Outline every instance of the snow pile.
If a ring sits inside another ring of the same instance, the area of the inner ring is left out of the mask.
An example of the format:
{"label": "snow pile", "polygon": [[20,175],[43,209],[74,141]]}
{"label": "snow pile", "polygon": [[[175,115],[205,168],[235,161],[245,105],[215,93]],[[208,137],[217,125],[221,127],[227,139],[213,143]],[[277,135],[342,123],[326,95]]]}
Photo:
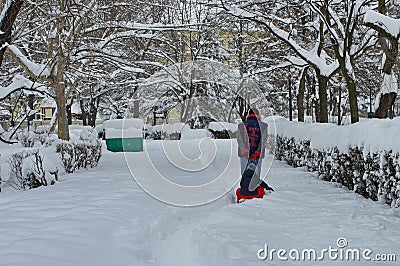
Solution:
{"label": "snow pile", "polygon": [[145,134],[145,138],[157,140],[161,140],[168,139],[166,140],[193,139],[200,139],[210,137],[221,139],[228,139],[234,136],[237,129],[237,124],[224,122],[210,122],[207,129],[191,129],[189,125],[184,123],[165,124],[153,126],[149,125],[144,125]]}
{"label": "snow pile", "polygon": [[[229,195],[205,205],[192,208],[176,207],[154,199],[134,182],[123,153],[105,152],[104,159],[97,168],[68,175],[68,181],[51,188],[47,187],[25,193],[0,193],[1,218],[0,225],[2,232],[0,239],[0,249],[1,265],[25,265],[38,266],[49,265],[68,266],[72,265],[101,266],[111,265],[160,266],[215,266],[220,265],[243,266],[284,265],[398,265],[397,261],[388,261],[382,264],[353,260],[344,261],[330,259],[325,249],[338,249],[337,240],[340,236],[346,238],[349,249],[343,248],[344,254],[355,249],[362,251],[372,249],[371,259],[380,254],[396,253],[398,261],[400,246],[400,211],[377,204],[372,204],[364,198],[317,179],[314,174],[287,166],[275,160],[268,177],[268,183],[277,190],[263,199],[247,201],[241,204],[230,204]],[[162,152],[158,152],[162,146],[160,142],[150,141],[147,148],[156,151],[152,154],[154,162],[162,162],[162,173],[193,182],[218,175],[217,168],[211,168],[229,156],[231,150],[230,145],[223,145],[211,167],[200,172],[197,178],[188,180],[184,171],[176,172],[176,166],[169,163]],[[274,250],[285,249],[287,258],[290,250],[298,251],[316,250],[318,255],[325,255],[323,260],[280,260],[276,252],[266,260],[260,260],[256,252],[266,246]],[[146,156],[135,154],[138,166],[142,166]],[[190,141],[182,143],[183,149],[194,150]],[[239,173],[239,162],[232,167]]]}
{"label": "snow pile", "polygon": [[188,126],[186,126],[182,129],[181,134],[181,139],[183,140],[198,139],[207,138],[211,137],[211,133],[208,130],[204,129],[192,129]]}
{"label": "snow pile", "polygon": [[221,122],[210,122],[208,128],[208,129],[212,134],[213,138],[218,139],[227,139],[234,138],[236,134],[238,127],[238,125],[233,123]]}
{"label": "snow pile", "polygon": [[182,129],[186,126],[185,123],[176,123],[172,124],[165,124],[153,126],[152,129],[153,132],[163,132],[169,134],[177,133],[181,133]]}
{"label": "snow pile", "polygon": [[94,129],[90,126],[73,125],[69,125],[70,136],[70,140],[73,141],[79,141],[80,139],[81,134],[87,135],[88,134],[92,134],[94,133]]}
{"label": "snow pile", "polygon": [[135,138],[142,137],[143,135],[142,130],[143,132],[143,127],[144,125],[143,120],[139,119],[116,119],[114,120],[109,120],[104,122],[105,133],[107,139],[120,138]]}

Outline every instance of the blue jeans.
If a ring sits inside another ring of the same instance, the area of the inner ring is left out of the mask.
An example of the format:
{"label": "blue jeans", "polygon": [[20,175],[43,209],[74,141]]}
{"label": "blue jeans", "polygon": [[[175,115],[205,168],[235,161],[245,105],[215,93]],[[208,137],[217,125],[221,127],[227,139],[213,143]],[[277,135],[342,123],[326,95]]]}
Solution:
{"label": "blue jeans", "polygon": [[[247,158],[243,157],[240,157],[241,171],[241,175],[243,174],[246,168],[248,162]],[[262,158],[258,158],[260,159],[257,162],[257,173],[261,180],[261,178],[262,178],[260,174],[261,174]]]}

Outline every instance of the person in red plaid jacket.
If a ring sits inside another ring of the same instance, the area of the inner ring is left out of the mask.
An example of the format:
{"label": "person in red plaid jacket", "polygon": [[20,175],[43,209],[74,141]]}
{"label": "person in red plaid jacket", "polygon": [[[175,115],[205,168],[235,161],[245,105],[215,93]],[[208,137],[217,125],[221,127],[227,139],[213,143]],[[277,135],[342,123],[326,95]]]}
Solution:
{"label": "person in red plaid jacket", "polygon": [[261,117],[257,109],[254,108],[250,109],[245,121],[239,124],[236,136],[238,144],[238,156],[240,157],[241,169],[241,174],[243,174],[246,169],[249,160],[256,162],[257,166],[256,172],[260,178],[262,160],[265,156],[265,148],[267,143],[268,133],[268,125],[261,121]]}
{"label": "person in red plaid jacket", "polygon": [[274,191],[272,188],[267,185],[264,181],[260,179],[262,159],[265,157],[265,151],[267,143],[268,133],[268,125],[261,121],[261,117],[257,109],[254,108],[249,110],[249,113],[245,121],[239,124],[237,132],[238,152],[238,156],[240,157],[241,169],[241,178],[240,187],[236,193],[238,202],[246,198],[263,197],[264,193],[264,189]]}

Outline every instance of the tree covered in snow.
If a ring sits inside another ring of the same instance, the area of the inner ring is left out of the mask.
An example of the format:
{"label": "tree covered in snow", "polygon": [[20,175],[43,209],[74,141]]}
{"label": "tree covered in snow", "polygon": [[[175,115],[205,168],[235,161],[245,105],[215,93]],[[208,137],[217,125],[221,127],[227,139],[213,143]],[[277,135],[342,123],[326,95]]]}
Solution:
{"label": "tree covered in snow", "polygon": [[[393,116],[393,107],[397,94],[398,86],[397,75],[393,69],[398,60],[398,50],[400,34],[400,20],[391,18],[390,13],[394,13],[396,16],[396,10],[390,9],[385,0],[379,0],[377,12],[372,10],[368,11],[365,16],[365,21],[367,25],[378,32],[379,43],[383,52],[382,65],[381,69],[383,73],[383,78],[375,104],[375,112],[374,116],[378,118],[386,118],[389,111],[392,118]],[[388,16],[385,14],[389,13]]]}
{"label": "tree covered in snow", "polygon": [[[181,113],[181,120],[190,119],[196,111],[191,109],[189,100],[200,95],[223,100],[230,109],[228,120],[233,118],[232,111],[243,117],[252,102],[247,93],[239,94],[229,86],[221,87],[221,83],[195,80],[182,80],[173,84],[172,90],[166,92],[156,87],[146,95],[138,91],[157,79],[162,84],[160,73],[166,73],[174,66],[178,72],[185,68],[183,62],[206,61],[223,64],[232,68],[233,79],[252,80],[261,91],[260,95],[270,102],[274,113],[297,117],[298,121],[304,121],[306,116],[313,116],[317,122],[333,121],[332,117],[338,117],[338,124],[344,115],[350,113],[352,122],[358,121],[360,114],[365,115],[371,84],[375,84],[377,73],[376,63],[380,57],[378,47],[372,47],[378,39],[390,40],[389,36],[375,31],[389,19],[371,13],[377,5],[373,0],[341,1],[313,0],[286,1],[202,1],[198,0],[169,2],[159,0],[145,1],[102,1],[86,0],[81,1],[55,0],[13,1],[2,1],[3,14],[6,7],[14,3],[24,2],[12,29],[7,31],[8,38],[1,47],[2,51],[7,51],[1,72],[1,96],[10,91],[14,76],[23,74],[34,84],[43,84],[42,92],[56,100],[59,138],[68,139],[68,125],[71,121],[71,107],[77,104],[80,108],[84,124],[94,125],[99,113],[108,113],[113,117],[122,116],[131,110],[138,111],[137,100],[141,97],[148,101],[146,107],[152,111],[162,112],[179,104],[184,106]],[[398,7],[392,2],[388,2],[386,7],[395,18]],[[389,74],[383,81],[393,81],[396,75]],[[384,101],[386,96],[382,92],[376,101]],[[363,21],[365,14],[376,21]],[[13,98],[21,88],[13,87]],[[385,46],[389,49],[396,51],[397,45]],[[391,82],[393,86],[392,95],[397,87],[397,82]],[[9,96],[1,104],[8,106]],[[202,94],[206,87],[209,94]],[[396,58],[388,56],[385,51],[385,58]],[[394,60],[387,60],[386,66]],[[375,98],[376,89],[371,92]],[[8,16],[2,15],[2,20]]]}
{"label": "tree covered in snow", "polygon": [[328,104],[327,87],[329,81],[336,72],[340,71],[346,81],[352,122],[358,122],[359,118],[356,88],[356,79],[354,71],[354,62],[356,57],[360,55],[374,43],[372,33],[360,26],[361,18],[365,11],[372,5],[372,1],[338,1],[314,0],[312,1],[283,1],[271,3],[267,2],[260,3],[251,1],[223,1],[223,8],[229,13],[240,18],[256,22],[263,26],[282,42],[286,43],[301,61],[301,65],[309,65],[315,71],[318,80],[320,117],[320,122],[328,122]]}

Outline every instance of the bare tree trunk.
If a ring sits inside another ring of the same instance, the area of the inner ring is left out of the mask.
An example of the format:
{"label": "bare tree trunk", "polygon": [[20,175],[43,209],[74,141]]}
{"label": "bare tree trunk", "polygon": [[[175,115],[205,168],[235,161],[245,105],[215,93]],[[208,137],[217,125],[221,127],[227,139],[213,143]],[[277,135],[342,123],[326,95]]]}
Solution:
{"label": "bare tree trunk", "polygon": [[[69,132],[67,116],[66,101],[66,89],[64,77],[64,72],[66,68],[67,64],[67,59],[64,54],[63,44],[62,41],[62,37],[65,33],[64,34],[65,22],[65,17],[61,17],[57,26],[57,35],[56,39],[57,51],[57,71],[55,77],[55,84],[53,84],[55,89],[57,109],[58,138],[64,140],[70,140]],[[61,13],[65,12],[67,8],[65,3],[61,3],[60,8]]]}
{"label": "bare tree trunk", "polygon": [[87,112],[85,108],[84,102],[81,98],[79,101],[80,102],[81,114],[82,121],[83,125],[84,126],[88,125],[88,116]]}
{"label": "bare tree trunk", "polygon": [[67,116],[68,125],[72,125],[72,111],[73,99],[70,99],[72,100],[68,101],[66,106]]}
{"label": "bare tree trunk", "polygon": [[[63,82],[58,82],[60,83],[57,83],[55,88],[56,96],[56,103],[58,111],[57,115],[58,135],[59,139],[65,140],[69,140],[69,132],[67,116],[66,103],[65,86]],[[59,75],[61,74],[56,74]]]}
{"label": "bare tree trunk", "polygon": [[297,99],[298,117],[298,121],[300,122],[304,122],[304,100],[305,86],[307,74],[308,66],[306,67],[304,67],[302,71],[300,80],[298,94]]}
{"label": "bare tree trunk", "polygon": [[338,100],[338,125],[341,125],[342,121],[341,119],[342,119],[341,103],[342,97],[342,84],[339,85]]}
{"label": "bare tree trunk", "polygon": [[[35,95],[31,94],[29,95],[28,96],[28,106],[30,110],[27,111],[29,112],[31,112],[29,111],[34,110],[34,105]],[[32,130],[31,129],[32,122],[33,120],[35,115],[33,114],[34,115],[30,115],[27,117],[28,131]]]}
{"label": "bare tree trunk", "polygon": [[96,120],[97,116],[98,106],[98,102],[97,98],[92,98],[90,102],[89,114],[88,119],[88,125],[94,127],[95,127]]}
{"label": "bare tree trunk", "polygon": [[[22,6],[23,2],[23,0],[15,0],[13,1],[12,1],[10,6],[5,13],[2,21],[0,21],[0,48],[1,46],[2,48],[5,43],[11,43],[11,33],[12,27]],[[0,49],[0,67],[1,67],[6,47]]]}
{"label": "bare tree trunk", "polygon": [[329,79],[330,78],[321,75],[318,70],[317,75],[318,79],[319,95],[319,118],[318,122],[323,123],[327,123],[328,121],[328,117],[327,98],[327,86]]}
{"label": "bare tree trunk", "polygon": [[[388,93],[381,95],[379,103],[379,106],[376,111],[375,109],[374,117],[377,118],[384,118],[388,117],[388,114],[392,108],[393,104],[394,105],[397,94],[393,92],[389,92],[391,93]],[[392,116],[389,118],[393,118]]]}
{"label": "bare tree trunk", "polygon": [[347,81],[348,91],[349,95],[350,113],[351,119],[351,123],[355,123],[359,122],[358,106],[357,99],[356,85],[354,79],[350,77],[349,78]]}

